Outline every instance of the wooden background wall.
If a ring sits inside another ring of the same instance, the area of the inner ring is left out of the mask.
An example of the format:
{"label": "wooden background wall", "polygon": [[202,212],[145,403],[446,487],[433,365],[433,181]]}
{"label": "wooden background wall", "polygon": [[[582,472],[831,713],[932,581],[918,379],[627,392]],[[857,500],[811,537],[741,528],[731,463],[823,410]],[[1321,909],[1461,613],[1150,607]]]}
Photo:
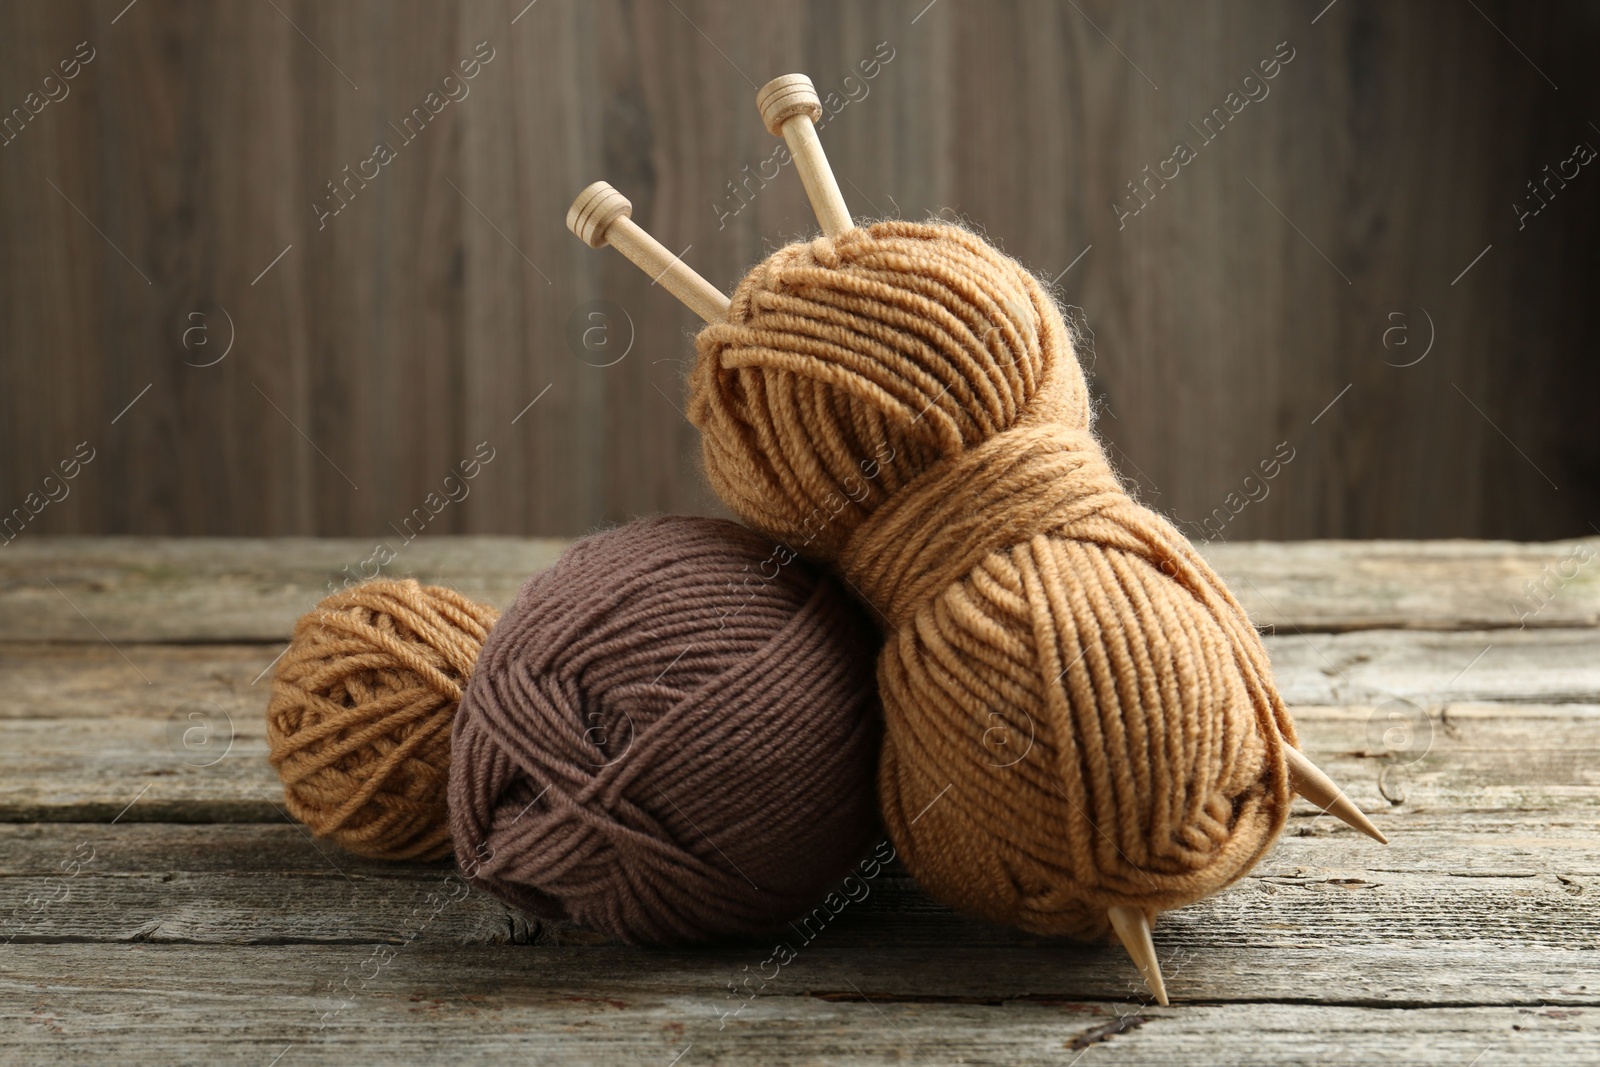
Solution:
{"label": "wooden background wall", "polygon": [[[1215,512],[1284,441],[1294,454],[1261,498],[1215,526],[1222,537],[1571,536],[1600,521],[1594,310],[1600,166],[1585,166],[1519,223],[1528,183],[1600,139],[1593,52],[1600,30],[1594,6],[1497,2],[1076,3],[679,0],[320,2],[308,0],[19,0],[0,6],[0,108],[68,93],[13,124],[0,155],[0,515],[14,509],[85,442],[94,456],[22,532],[384,535],[486,441],[494,457],[428,531],[570,534],[643,512],[718,510],[696,472],[696,438],[679,413],[693,319],[616,254],[588,251],[563,229],[564,209],[582,185],[603,176],[631,197],[639,220],[723,288],[766,250],[814,228],[792,167],[734,215],[729,185],[773,152],[752,103],[757,83],[796,69],[854,96],[822,134],[857,216],[956,211],[1058,286],[1096,338],[1092,369],[1114,458],[1150,504],[1189,524]],[[1295,56],[1211,144],[1192,129],[1283,42]],[[483,41],[494,58],[409,144],[395,129]],[[1183,140],[1196,156],[1139,214],[1118,221],[1129,183]],[[382,140],[396,157],[319,228],[317,203]],[[94,54],[70,82],[46,81],[83,41]],[[595,352],[570,338],[605,322],[613,345]],[[875,54],[892,56],[865,82],[857,66]]]}

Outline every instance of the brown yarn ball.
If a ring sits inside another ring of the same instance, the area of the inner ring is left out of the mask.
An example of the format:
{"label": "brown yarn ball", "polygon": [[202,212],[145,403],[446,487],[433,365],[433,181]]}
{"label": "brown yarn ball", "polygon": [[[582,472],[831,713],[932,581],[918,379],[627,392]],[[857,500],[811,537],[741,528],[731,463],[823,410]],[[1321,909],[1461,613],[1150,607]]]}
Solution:
{"label": "brown yarn ball", "polygon": [[884,819],[907,867],[936,896],[973,913],[1041,933],[1101,938],[1111,904],[1165,911],[1211,894],[1246,873],[1282,829],[1292,799],[1282,748],[1295,737],[1257,633],[1214,573],[1173,525],[1128,497],[1092,432],[1088,391],[1066,324],[1042,283],[976,235],[949,225],[887,222],[779,249],[739,283],[726,320],[701,330],[688,414],[701,431],[705,470],[718,495],[749,524],[839,569],[889,623],[878,674],[887,723],[879,776]]}
{"label": "brown yarn ball", "polygon": [[289,813],[316,833],[355,853],[379,859],[435,859],[451,853],[445,806],[451,750],[451,727],[466,680],[499,613],[448,588],[380,578],[332,594],[297,622],[290,647],[278,664],[267,714],[270,759],[282,778]]}
{"label": "brown yarn ball", "polygon": [[572,920],[631,943],[687,942],[770,932],[815,907],[863,855],[880,829],[873,779],[881,728],[872,673],[876,635],[861,609],[838,586],[783,548],[727,520],[663,516],[579,539],[552,568],[530,578],[484,647],[455,724],[449,810],[458,861],[473,882],[534,915]]}

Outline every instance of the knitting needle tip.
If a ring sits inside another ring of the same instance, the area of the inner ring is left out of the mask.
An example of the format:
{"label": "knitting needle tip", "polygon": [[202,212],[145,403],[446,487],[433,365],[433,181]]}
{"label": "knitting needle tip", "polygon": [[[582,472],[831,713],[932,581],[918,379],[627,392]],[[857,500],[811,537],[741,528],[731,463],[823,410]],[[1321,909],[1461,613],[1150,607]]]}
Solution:
{"label": "knitting needle tip", "polygon": [[1284,750],[1292,790],[1313,804],[1382,844],[1388,844],[1387,838],[1329,777],[1295,748],[1285,745]]}
{"label": "knitting needle tip", "polygon": [[1113,905],[1108,910],[1108,916],[1114,932],[1144,978],[1156,1001],[1162,1006],[1170,1006],[1153,943],[1150,919],[1143,910],[1125,905]]}

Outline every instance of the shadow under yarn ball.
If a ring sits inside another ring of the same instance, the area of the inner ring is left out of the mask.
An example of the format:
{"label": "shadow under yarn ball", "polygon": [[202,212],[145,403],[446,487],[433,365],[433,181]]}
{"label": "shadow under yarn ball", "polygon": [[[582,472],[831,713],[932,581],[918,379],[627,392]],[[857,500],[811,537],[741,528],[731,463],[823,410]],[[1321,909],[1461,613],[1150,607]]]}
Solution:
{"label": "shadow under yarn ball", "polygon": [[706,474],[722,499],[752,526],[835,565],[890,624],[878,668],[886,725],[879,779],[885,821],[909,872],[939,898],[974,913],[1042,933],[1102,937],[1110,906],[1161,912],[1203,898],[1243,875],[1266,851],[1287,818],[1291,797],[1283,749],[1295,736],[1256,632],[1218,578],[1173,525],[1128,497],[1092,432],[1089,395],[1068,328],[1044,285],[977,235],[954,226],[890,221],[786,246],[756,266],[736,288],[726,319],[700,331],[688,415],[700,429]]}
{"label": "shadow under yarn ball", "polygon": [[463,699],[453,732],[449,814],[458,860],[474,882],[531,914],[572,920],[634,943],[682,942],[769,931],[810,907],[858,860],[880,828],[873,779],[881,728],[871,667],[877,636],[850,598],[780,546],[732,522],[660,517],[576,541],[555,566],[531,578],[489,636]]}

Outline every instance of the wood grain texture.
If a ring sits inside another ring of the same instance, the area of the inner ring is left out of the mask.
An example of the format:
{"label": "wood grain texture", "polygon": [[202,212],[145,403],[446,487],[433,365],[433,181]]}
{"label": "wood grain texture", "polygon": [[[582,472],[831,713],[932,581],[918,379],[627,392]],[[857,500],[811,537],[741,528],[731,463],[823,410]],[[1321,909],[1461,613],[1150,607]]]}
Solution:
{"label": "wood grain texture", "polygon": [[[415,578],[425,583],[451,583],[460,593],[502,606],[509,605],[525,578],[553,563],[567,543],[540,539],[420,537],[410,543],[393,536],[374,540],[86,538],[18,542],[0,557],[0,599],[10,597],[0,612],[0,640],[134,641],[196,642],[287,641],[296,620],[330,593],[368,577]],[[394,549],[394,561],[379,568],[379,545]]]}
{"label": "wood grain texture", "polygon": [[[1192,975],[1188,996],[1243,1000],[1283,997],[1291,977],[1264,968],[1245,978],[1251,955],[1328,940],[1382,974],[1386,999],[1407,979],[1427,988],[1429,1002],[1502,1002],[1549,991],[1552,974],[1595,962],[1590,888],[1600,888],[1600,852],[1593,841],[1600,819],[1593,811],[1566,826],[1538,828],[1526,813],[1489,819],[1456,810],[1412,821],[1377,861],[1356,842],[1314,833],[1287,834],[1265,861],[1235,888],[1163,918],[1157,928],[1163,955],[1208,959]],[[449,867],[375,863],[312,840],[290,825],[193,827],[132,823],[121,829],[100,824],[0,825],[0,937],[12,943],[276,944],[539,945],[547,947],[607,944],[606,938],[564,922],[539,921],[465,886]],[[827,923],[825,944],[841,950],[949,949],[977,961],[983,949],[1004,949],[1016,972],[1054,973],[1059,994],[1083,997],[1115,996],[1122,979],[1097,951],[1077,949],[959,915],[931,900],[896,866],[873,880],[869,894]],[[1478,959],[1489,946],[1516,954],[1517,964],[1496,978],[1470,972],[1445,990],[1421,968],[1438,965],[1442,956]],[[758,939],[720,952],[642,952],[615,945],[611,959],[646,958],[716,968],[764,943]],[[1396,923],[1443,946],[1419,960],[1412,946],[1386,935]],[[1334,1004],[1352,1000],[1349,987],[1306,991],[1307,998]]]}
{"label": "wood grain texture", "polygon": [[1593,705],[1600,703],[1600,631],[1576,630],[1457,632],[1443,634],[1366,631],[1357,634],[1275,635],[1266,638],[1281,693],[1291,705],[1324,704],[1377,706],[1389,701],[1409,701],[1420,707],[1438,708],[1486,701],[1523,700],[1535,703]]}
{"label": "wood grain texture", "polygon": [[[1341,3],[1324,12],[1251,0],[1202,7],[1059,0],[740,4],[724,0],[587,0],[208,4],[190,0],[69,0],[0,8],[0,109],[18,107],[81,41],[96,51],[61,101],[48,104],[0,149],[0,515],[9,515],[84,440],[97,457],[23,532],[388,536],[483,441],[498,451],[467,497],[430,520],[430,532],[565,535],[653,511],[715,512],[681,408],[694,317],[617,256],[584,249],[562,226],[566,204],[589,180],[607,178],[635,203],[638,221],[724,290],[774,245],[816,232],[793,166],[778,168],[754,104],[755,87],[781,72],[809,72],[830,111],[820,134],[856,217],[951,215],[967,219],[1050,280],[1094,335],[1086,358],[1111,455],[1145,500],[1195,531],[1211,516],[1224,536],[1585,536],[1600,509],[1600,454],[1587,401],[1600,386],[1600,365],[1587,358],[1600,185],[1586,169],[1523,226],[1511,205],[1588,138],[1599,22],[1585,5]],[[1293,59],[1210,141],[1199,127],[1282,42]],[[1245,480],[1284,441],[1296,452],[1263,499],[1244,506]],[[455,91],[443,82],[482,42],[495,57]],[[460,94],[412,134],[404,120],[440,88]],[[1171,181],[1148,178],[1181,140],[1196,152]],[[395,153],[370,180],[353,177],[381,140]]]}
{"label": "wood grain texture", "polygon": [[[1575,575],[1522,630],[1487,616],[1506,589],[1571,557],[1573,544],[1214,545],[1207,550],[1236,584],[1255,585],[1291,619],[1264,637],[1305,749],[1391,837],[1383,848],[1301,802],[1269,856],[1229,890],[1160,918],[1154,936],[1174,1008],[1158,1009],[1119,949],[1046,940],[959,916],[930,899],[893,863],[866,895],[794,941],[795,960],[773,972],[769,940],[669,951],[623,947],[569,923],[536,921],[461,883],[448,864],[379,864],[315,840],[285,817],[264,747],[261,686],[297,597],[311,597],[363,542],[174,542],[112,538],[19,543],[0,584],[1,618],[16,618],[44,576],[125,630],[117,642],[12,629],[0,636],[0,1060],[8,1063],[431,1062],[639,1063],[752,1062],[1236,1063],[1589,1063],[1600,1046],[1600,950],[1593,898],[1600,889],[1600,653],[1589,585]],[[523,574],[550,561],[560,543],[430,537],[412,545],[403,567],[486,595],[511,593]],[[252,606],[277,621],[242,642],[167,624],[186,609],[213,629],[239,625]]]}
{"label": "wood grain texture", "polygon": [[[0,552],[0,641],[286,642],[295,620],[335,588],[373,573],[374,541],[351,539],[163,539],[111,537],[20,540]],[[1590,627],[1600,622],[1600,540],[1537,544],[1489,542],[1384,542],[1214,543],[1200,546],[1259,627],[1285,635],[1370,629],[1485,630]],[[567,542],[487,537],[421,537],[407,544],[394,536],[382,542],[397,551],[382,575],[450,583],[467,595],[507,606],[525,578],[553,562]]]}
{"label": "wood grain texture", "polygon": [[[1087,1002],[1021,992],[1034,984],[1023,977],[1005,984],[1015,994],[892,994],[881,983],[908,981],[905,958],[832,973],[833,983],[790,981],[801,995],[765,994],[719,1029],[727,975],[621,966],[598,974],[535,951],[410,950],[351,993],[341,983],[364,965],[361,949],[19,946],[1,987],[10,992],[1,1048],[18,1063],[101,1063],[110,1048],[126,1063],[268,1062],[276,1054],[310,1063],[345,1064],[354,1053],[375,1062],[479,1063],[488,1061],[657,1065],[696,1055],[707,1062],[765,1064],[954,1062],[1059,1065],[1077,1058],[1138,1065],[1237,1064],[1244,1039],[1253,1064],[1309,1064],[1386,1061],[1422,1064],[1592,1062],[1593,1010],[1554,1004],[1421,1008],[1287,1004],[1198,1004],[1163,1009],[1142,1004],[1124,987],[1117,1000]],[[55,978],[63,964],[90,978],[67,986]],[[964,988],[955,976],[943,988]]]}
{"label": "wood grain texture", "polygon": [[[241,707],[206,698],[176,702],[164,716],[0,718],[0,821],[99,821],[258,822],[282,820],[281,788],[266,758],[264,696]],[[1302,746],[1388,834],[1400,831],[1391,821],[1453,805],[1535,811],[1588,811],[1600,804],[1600,789],[1593,768],[1600,765],[1600,710],[1594,705],[1396,705],[1386,702],[1373,706],[1293,708]],[[1299,812],[1316,814],[1307,804]]]}

